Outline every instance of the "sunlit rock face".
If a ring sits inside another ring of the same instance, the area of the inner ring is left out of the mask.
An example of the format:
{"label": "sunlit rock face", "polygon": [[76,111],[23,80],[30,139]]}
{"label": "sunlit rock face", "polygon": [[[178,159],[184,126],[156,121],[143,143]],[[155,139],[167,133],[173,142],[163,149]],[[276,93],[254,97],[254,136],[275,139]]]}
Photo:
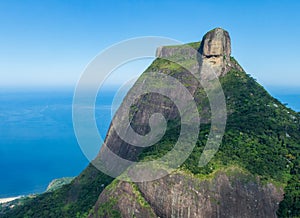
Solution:
{"label": "sunlit rock face", "polygon": [[212,69],[218,77],[221,76],[225,75],[231,68],[230,55],[231,57],[231,42],[230,37],[228,32],[220,28],[215,28],[204,35],[203,39],[202,39],[199,51],[202,56],[202,64],[208,64]]}
{"label": "sunlit rock face", "polygon": [[204,56],[208,58],[212,56],[221,56],[225,55],[227,59],[228,58],[229,58],[231,54],[231,42],[230,37],[228,32],[220,28],[216,28],[206,33],[202,40],[202,45],[200,48],[200,53]]}

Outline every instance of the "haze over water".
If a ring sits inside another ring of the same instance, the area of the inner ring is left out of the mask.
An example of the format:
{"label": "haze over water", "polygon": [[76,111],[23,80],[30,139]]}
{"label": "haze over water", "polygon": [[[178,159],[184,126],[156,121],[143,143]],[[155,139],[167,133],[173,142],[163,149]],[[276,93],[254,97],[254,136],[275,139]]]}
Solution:
{"label": "haze over water", "polygon": [[[0,93],[0,165],[0,198],[35,193],[43,192],[51,180],[57,178],[77,175],[87,166],[88,161],[82,153],[78,144],[73,130],[72,119],[72,104],[73,92],[69,90],[59,91],[60,92],[44,91],[33,91],[27,92],[13,91]],[[98,123],[101,122],[100,134],[104,137],[110,122],[111,112],[110,107],[113,97],[113,93],[108,91],[101,98],[101,105],[96,106],[96,118]]]}

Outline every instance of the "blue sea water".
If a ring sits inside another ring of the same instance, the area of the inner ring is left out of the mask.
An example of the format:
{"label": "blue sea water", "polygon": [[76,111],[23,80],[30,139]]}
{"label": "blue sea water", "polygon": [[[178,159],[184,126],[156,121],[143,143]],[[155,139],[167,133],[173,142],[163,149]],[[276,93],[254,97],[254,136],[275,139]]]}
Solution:
{"label": "blue sea water", "polygon": [[288,107],[292,109],[297,112],[300,112],[300,87],[291,87],[281,86],[283,87],[277,86],[267,86],[266,88],[269,93],[275,98],[277,99]]}
{"label": "blue sea water", "polygon": [[[1,91],[0,94],[0,192],[0,198],[43,192],[52,179],[69,176],[76,176],[88,165],[88,161],[80,149],[75,136],[72,123],[72,104],[73,90],[47,91],[35,90],[37,91]],[[110,108],[114,94],[114,91],[108,91],[101,95],[101,105],[97,105],[96,110],[96,114],[97,122],[101,122],[101,129],[99,129],[101,136],[105,137],[111,118],[111,112]]]}
{"label": "blue sea water", "polygon": [[274,96],[281,102],[287,106],[288,107],[296,111],[296,112],[300,112],[300,94],[275,94]]}
{"label": "blue sea water", "polygon": [[[45,91],[38,90],[34,91],[1,91],[0,93],[0,194],[0,198],[44,192],[51,179],[69,176],[76,176],[88,165],[88,161],[80,149],[75,136],[72,123],[72,106],[73,90]],[[100,103],[96,105],[96,112],[97,124],[101,123],[100,133],[104,139],[111,120],[111,106],[115,91],[102,92]],[[275,94],[274,96],[284,103],[295,110],[300,112],[300,94]]]}

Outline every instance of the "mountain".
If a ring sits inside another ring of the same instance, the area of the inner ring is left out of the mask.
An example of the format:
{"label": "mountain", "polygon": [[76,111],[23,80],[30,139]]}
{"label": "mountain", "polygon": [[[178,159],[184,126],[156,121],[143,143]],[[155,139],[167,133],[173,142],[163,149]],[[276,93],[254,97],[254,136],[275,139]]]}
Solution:
{"label": "mountain", "polygon": [[[152,87],[165,91],[169,96],[156,93],[146,93],[135,99],[129,110],[130,126],[120,126],[125,136],[130,133],[130,128],[144,137],[155,130],[160,130],[160,124],[151,121],[152,114],[162,114],[166,120],[166,130],[162,138],[149,147],[145,148],[134,146],[127,142],[120,137],[115,122],[111,124],[106,138],[97,158],[77,177],[69,184],[55,191],[43,194],[13,209],[0,217],[176,217],[300,217],[300,137],[299,114],[288,108],[273,97],[246,72],[231,55],[231,41],[228,32],[218,27],[206,33],[201,41],[179,46],[166,46],[157,49],[157,58],[140,77],[124,99],[114,119],[121,123],[127,119],[123,110],[126,106],[126,102],[137,96],[140,86],[147,90],[146,84],[148,79]],[[186,160],[179,166],[173,164],[182,159],[189,148],[184,142],[177,148],[176,143],[181,136],[182,129],[192,130],[196,116],[188,117],[189,109],[182,115],[179,107],[171,100],[180,90],[168,85],[162,80],[150,77],[153,72],[171,76],[180,82],[193,97],[200,117],[200,127],[195,146]],[[205,65],[215,72],[224,93],[226,104],[226,114],[227,119],[224,136],[213,135],[221,140],[220,148],[207,150],[205,146],[210,139],[211,129],[223,128],[214,125],[214,119],[220,115],[215,113],[207,91],[216,92],[217,83],[210,84],[211,90],[206,90],[202,83],[211,77]],[[126,160],[143,162],[157,160],[166,156],[174,149],[180,150],[169,157],[167,166],[163,164],[149,169],[137,168],[132,164],[122,168],[110,155],[110,151]],[[114,179],[98,170],[95,166],[118,173],[123,180]],[[202,157],[209,157],[210,151],[215,155],[207,164],[201,164]],[[147,179],[157,172],[162,173],[163,177],[153,180]],[[145,175],[144,179],[139,179],[138,175]],[[182,124],[186,120],[190,121]]]}

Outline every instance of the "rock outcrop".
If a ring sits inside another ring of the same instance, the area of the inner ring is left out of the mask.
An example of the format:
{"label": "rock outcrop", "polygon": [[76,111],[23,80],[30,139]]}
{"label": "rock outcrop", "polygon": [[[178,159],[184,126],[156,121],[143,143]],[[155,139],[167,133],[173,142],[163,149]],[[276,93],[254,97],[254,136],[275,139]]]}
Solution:
{"label": "rock outcrop", "polygon": [[[104,202],[114,202],[112,209],[119,211],[122,217],[136,217],[140,218],[151,217],[203,218],[236,217],[252,218],[253,217],[276,217],[276,212],[279,203],[282,199],[283,193],[282,189],[278,189],[272,184],[262,185],[259,181],[252,176],[243,173],[237,169],[227,169],[227,172],[219,172],[212,178],[202,179],[194,178],[184,173],[178,172],[155,181],[150,182],[136,183],[138,189],[134,191],[131,184],[124,182],[119,182],[118,187],[113,190],[111,188],[101,194],[92,213],[96,214],[102,211]],[[141,201],[146,203],[141,207]],[[138,197],[136,191],[138,191],[140,196]],[[90,216],[90,218],[98,216]]]}
{"label": "rock outcrop", "polygon": [[200,52],[203,56],[204,57],[208,58],[213,57],[217,57],[221,56],[228,61],[230,60],[231,50],[231,40],[228,32],[220,28],[217,28],[210,31],[204,35],[200,48]]}
{"label": "rock outcrop", "polygon": [[[240,65],[231,57],[231,40],[228,32],[220,28],[215,28],[204,35],[200,43],[192,43],[181,46],[165,46],[158,48],[156,52],[156,56],[160,58],[169,58],[173,59],[177,61],[177,57],[184,57],[184,59],[197,59],[199,63],[200,67],[205,64],[207,64],[213,70],[217,77],[223,76],[228,72],[233,69],[237,69],[240,71],[244,71]],[[205,72],[201,72],[204,79],[206,77]]]}
{"label": "rock outcrop", "polygon": [[229,175],[224,172],[217,173],[213,178],[202,180],[178,173],[168,176],[160,180],[146,183],[138,184],[140,190],[144,197],[155,210],[156,214],[160,217],[180,217],[193,218],[222,217],[242,217],[246,218],[259,217],[276,217],[276,211],[279,203],[282,199],[282,190],[277,190],[275,186],[270,184],[264,186],[253,178],[249,180],[249,175],[241,174],[237,169],[229,172],[234,175]]}
{"label": "rock outcrop", "polygon": [[199,49],[200,43],[196,42],[197,43],[186,44],[188,45],[170,46],[164,46],[157,48],[156,53],[156,57],[161,58],[163,58],[175,56],[181,57],[187,59],[197,55],[197,50]]}
{"label": "rock outcrop", "polygon": [[217,76],[222,76],[226,74],[229,70],[230,68],[231,46],[231,41],[228,32],[220,28],[217,28],[210,31],[203,37],[199,51],[202,56],[202,62],[207,64],[212,67],[212,68],[215,72]]}

